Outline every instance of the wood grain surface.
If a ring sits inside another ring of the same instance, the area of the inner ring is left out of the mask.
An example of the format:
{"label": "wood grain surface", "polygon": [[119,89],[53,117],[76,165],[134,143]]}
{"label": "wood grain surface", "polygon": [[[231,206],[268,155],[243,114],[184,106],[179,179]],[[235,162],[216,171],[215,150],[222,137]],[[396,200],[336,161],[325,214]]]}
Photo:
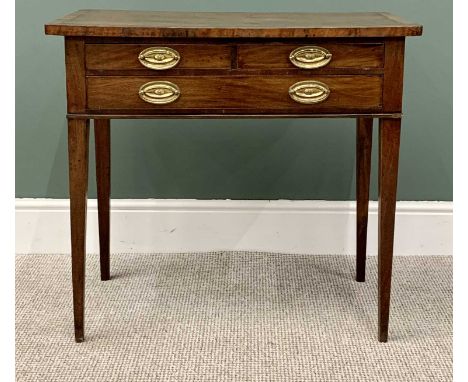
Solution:
{"label": "wood grain surface", "polygon": [[385,63],[384,86],[383,98],[384,110],[388,112],[398,112],[402,110],[403,84],[404,63],[405,39],[388,39],[385,44]]}
{"label": "wood grain surface", "polygon": [[[172,48],[180,54],[180,60],[177,64],[176,68],[191,68],[226,69],[231,68],[231,47],[227,45],[205,44],[158,44],[157,42],[153,44],[86,44],[86,66],[88,70],[143,70],[147,71],[148,69],[142,65],[138,58],[140,52],[147,48],[160,46]],[[162,71],[156,71],[161,73]]]}
{"label": "wood grain surface", "polygon": [[[145,109],[157,114],[170,109],[180,110],[201,108],[206,109],[248,109],[257,111],[263,109],[274,110],[279,113],[286,110],[310,113],[327,111],[332,112],[344,112],[358,109],[375,111],[381,108],[382,94],[382,77],[378,76],[337,76],[225,76],[169,77],[88,77],[88,110],[96,110],[103,109],[112,110],[116,109],[134,111]],[[138,95],[139,88],[145,83],[160,79],[172,82],[180,88],[181,95],[175,102],[165,105],[156,105],[145,102]],[[323,102],[316,104],[299,104],[291,99],[288,92],[290,86],[297,82],[311,79],[323,82],[330,88],[330,96]]]}
{"label": "wood grain surface", "polygon": [[44,25],[46,34],[69,36],[134,37],[178,37],[201,38],[212,37],[216,38],[231,37],[253,38],[258,37],[266,38],[311,37],[382,37],[422,35],[422,25],[405,21],[399,17],[385,12],[353,13],[280,13],[198,12],[163,12],[141,11],[103,10],[80,10]]}
{"label": "wood grain surface", "polygon": [[67,100],[67,109],[69,113],[73,113],[84,112],[86,108],[86,100],[85,57],[85,44],[83,40],[70,38],[65,38],[65,56],[66,78]]}
{"label": "wood grain surface", "polygon": [[[323,69],[355,68],[360,69],[382,68],[384,64],[384,43],[368,44],[328,43],[318,43],[312,42],[307,45],[315,45],[327,49],[332,55],[332,59]],[[238,67],[244,69],[264,69],[295,68],[289,58],[291,51],[307,44],[246,44],[237,46],[238,56]]]}

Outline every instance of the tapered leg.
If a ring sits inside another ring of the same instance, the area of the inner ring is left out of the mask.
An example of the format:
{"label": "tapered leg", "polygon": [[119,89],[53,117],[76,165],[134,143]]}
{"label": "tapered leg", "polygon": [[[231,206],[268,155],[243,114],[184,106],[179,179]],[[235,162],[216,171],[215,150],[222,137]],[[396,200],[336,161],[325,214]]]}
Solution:
{"label": "tapered leg", "polygon": [[94,124],[96,163],[96,174],[98,201],[99,240],[100,246],[100,262],[101,280],[110,280],[110,119],[95,119]]}
{"label": "tapered leg", "polygon": [[356,224],[356,280],[359,282],[365,282],[366,256],[367,233],[368,219],[369,187],[370,180],[371,158],[372,140],[373,118],[357,118],[356,141],[356,199],[357,203]]}
{"label": "tapered leg", "polygon": [[388,330],[390,303],[394,235],[394,230],[396,199],[398,168],[401,123],[401,119],[380,119],[379,128],[379,201],[378,224],[378,296],[379,300],[378,307],[379,342],[386,342],[388,338]]}
{"label": "tapered leg", "polygon": [[88,179],[89,120],[69,119],[68,124],[69,177],[70,208],[71,226],[72,276],[75,338],[76,342],[82,342],[84,339],[84,313],[85,279],[86,239],[87,184]]}

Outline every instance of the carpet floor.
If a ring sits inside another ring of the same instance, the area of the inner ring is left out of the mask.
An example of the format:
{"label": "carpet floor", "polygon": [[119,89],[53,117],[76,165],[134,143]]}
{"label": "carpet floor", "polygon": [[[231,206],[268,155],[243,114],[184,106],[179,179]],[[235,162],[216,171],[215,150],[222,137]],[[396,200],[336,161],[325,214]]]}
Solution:
{"label": "carpet floor", "polygon": [[75,344],[73,333],[70,258],[64,255],[16,255],[16,381],[274,381],[393,381],[452,381],[452,257],[395,257],[389,343],[377,343],[377,304],[376,257],[369,258],[366,284],[354,282],[354,256],[316,256],[237,252],[214,252],[196,254],[114,254],[111,261],[112,281],[99,281],[98,256],[89,254],[87,267],[85,343]]}

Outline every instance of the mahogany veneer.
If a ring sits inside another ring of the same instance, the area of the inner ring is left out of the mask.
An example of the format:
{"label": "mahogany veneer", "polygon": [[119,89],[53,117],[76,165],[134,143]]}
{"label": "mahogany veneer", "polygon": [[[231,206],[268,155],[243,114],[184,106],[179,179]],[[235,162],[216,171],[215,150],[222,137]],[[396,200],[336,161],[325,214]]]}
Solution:
{"label": "mahogany veneer", "polygon": [[[322,70],[337,69],[359,69],[363,71],[371,69],[381,69],[384,65],[384,45],[382,42],[370,43],[350,43],[343,41],[331,43],[325,41],[318,44],[329,51],[334,56],[328,65]],[[238,67],[244,69],[279,69],[286,68],[293,69],[295,68],[289,59],[290,52],[304,44],[282,44],[278,43],[274,44],[238,44]]]}
{"label": "mahogany veneer", "polygon": [[[130,113],[136,110],[140,112],[148,111],[152,114],[165,113],[169,109],[177,109],[180,114],[184,113],[184,109],[212,109],[215,113],[221,110],[227,112],[231,109],[241,109],[255,111],[261,108],[272,114],[289,112],[316,113],[326,111],[336,111],[336,107],[349,111],[357,110],[369,112],[381,110],[382,104],[382,76],[353,76],[349,75],[329,76],[314,76],[314,80],[323,81],[328,85],[331,91],[330,96],[320,104],[299,104],[291,99],[288,94],[288,89],[293,83],[306,80],[310,76],[283,76],[279,75],[261,76],[246,76],[232,75],[230,76],[202,76],[138,77],[132,76],[110,77],[112,76],[87,78],[87,89],[88,109],[92,112],[97,112],[101,109],[110,110],[124,110]],[[158,106],[143,101],[138,95],[138,90],[142,84],[157,79],[170,81],[178,85],[181,92],[180,98],[172,103]]]}
{"label": "mahogany veneer", "polygon": [[[91,44],[86,45],[85,57],[86,59],[86,68],[89,70],[138,70],[136,71],[148,70],[138,60],[139,53],[145,49],[154,46],[151,44]],[[176,44],[172,43],[163,45],[176,49],[180,53],[181,59],[176,68],[191,69],[231,69],[231,48],[229,45],[209,44]]]}
{"label": "mahogany veneer", "polygon": [[234,38],[238,37],[247,38],[287,38],[318,37],[399,37],[422,35],[422,25],[408,22],[399,17],[386,12],[352,13],[276,13],[216,12],[167,12],[104,10],[93,10],[79,10],[45,25],[46,33],[67,36],[145,37]]}
{"label": "mahogany veneer", "polygon": [[94,119],[98,192],[101,280],[110,280],[109,202],[110,198],[110,118],[145,118],[322,117],[356,117],[357,221],[357,241],[356,280],[365,281],[365,270],[369,188],[373,118],[379,118],[379,246],[378,250],[379,304],[378,341],[387,342],[388,330],[399,146],[401,123],[405,37],[422,35],[422,27],[385,12],[363,13],[214,13],[81,10],[44,25],[46,34],[65,36],[71,217],[72,268],[75,338],[78,343],[84,340],[84,289],[89,120]]}

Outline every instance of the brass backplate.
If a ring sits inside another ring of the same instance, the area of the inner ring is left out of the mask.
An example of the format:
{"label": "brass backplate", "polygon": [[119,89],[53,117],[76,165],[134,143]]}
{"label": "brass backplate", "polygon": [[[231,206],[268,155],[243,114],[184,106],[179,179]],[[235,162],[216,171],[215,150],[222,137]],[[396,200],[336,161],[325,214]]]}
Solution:
{"label": "brass backplate", "polygon": [[332,58],[332,54],[326,49],[318,46],[303,46],[293,50],[290,54],[289,58],[292,64],[300,68],[307,69],[313,69],[322,67],[326,65],[330,62]]}
{"label": "brass backplate", "polygon": [[330,89],[325,83],[318,81],[310,80],[305,81],[301,81],[294,84],[289,88],[289,94],[291,98],[295,101],[299,103],[308,104],[314,104],[322,102],[326,100],[330,94]]}
{"label": "brass backplate", "polygon": [[179,87],[175,84],[171,82],[167,81],[151,81],[141,86],[139,90],[139,97],[146,102],[154,104],[169,104],[177,100],[181,93]]}
{"label": "brass backplate", "polygon": [[151,47],[144,50],[139,54],[138,59],[142,65],[148,68],[155,70],[164,70],[169,69],[177,65],[180,60],[180,54],[174,49],[167,47]]}

